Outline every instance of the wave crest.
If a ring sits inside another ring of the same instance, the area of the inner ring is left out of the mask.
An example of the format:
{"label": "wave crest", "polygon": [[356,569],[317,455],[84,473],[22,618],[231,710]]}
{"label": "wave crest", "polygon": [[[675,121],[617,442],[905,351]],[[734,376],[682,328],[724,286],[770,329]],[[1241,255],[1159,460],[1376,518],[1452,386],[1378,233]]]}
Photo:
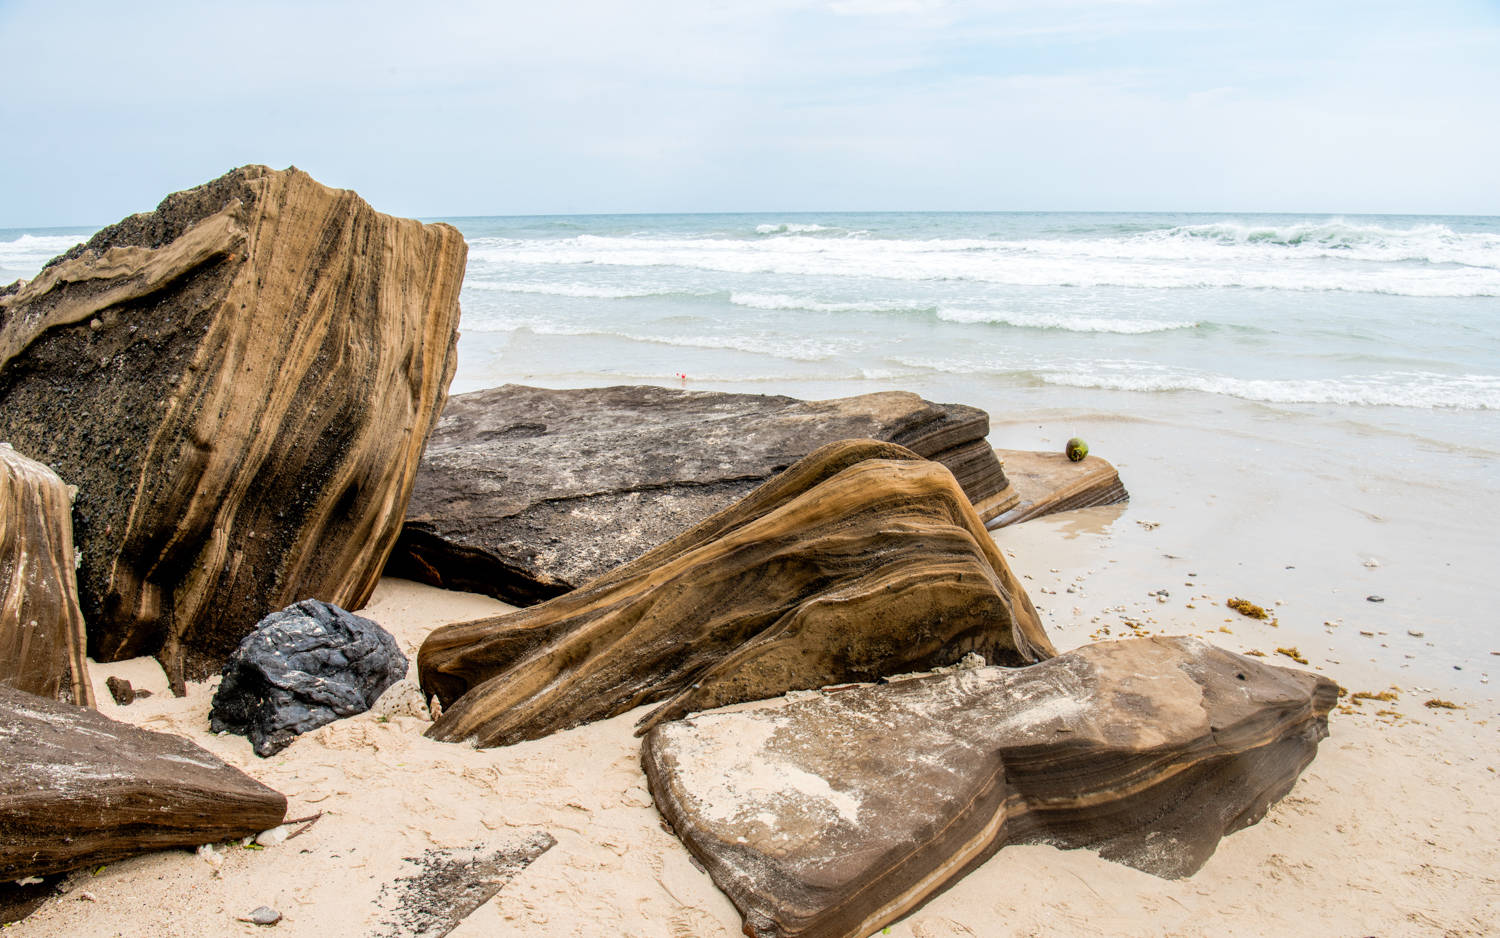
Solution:
{"label": "wave crest", "polygon": [[1072,387],[1139,392],[1195,391],[1275,404],[1323,404],[1380,406],[1433,409],[1480,410],[1500,410],[1500,378],[1482,375],[1449,376],[1426,373],[1407,373],[1315,379],[1242,379],[1221,375],[1181,373],[1138,374],[1079,371],[1042,372],[1039,377],[1046,384]]}
{"label": "wave crest", "polygon": [[1029,314],[1009,312],[943,308],[936,313],[939,319],[955,323],[978,324],[983,323],[1025,328],[1087,333],[1098,333],[1136,335],[1196,328],[1201,324],[1193,321],[1160,321],[1081,317],[1050,314]]}

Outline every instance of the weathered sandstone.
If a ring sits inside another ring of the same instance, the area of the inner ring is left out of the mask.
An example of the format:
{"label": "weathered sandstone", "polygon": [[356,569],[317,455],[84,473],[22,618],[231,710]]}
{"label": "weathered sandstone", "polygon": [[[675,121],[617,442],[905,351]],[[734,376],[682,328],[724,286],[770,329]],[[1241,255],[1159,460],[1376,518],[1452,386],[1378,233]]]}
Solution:
{"label": "weathered sandstone", "polygon": [[998,459],[985,441],[989,426],[986,412],[962,405],[934,404],[908,392],[887,392],[827,401],[803,401],[788,397],[639,387],[555,390],[509,385],[451,397],[424,456],[402,533],[390,563],[391,573],[436,585],[483,593],[524,605],[561,594],[630,561],[726,507],[819,446],[842,439],[869,438],[892,442],[947,465],[985,520],[1016,503]]}
{"label": "weathered sandstone", "polygon": [[515,613],[440,628],[431,634],[418,653],[422,687],[441,701],[445,711],[427,735],[447,741],[474,739],[487,746],[515,743],[665,699],[644,725],[696,710],[808,688],[950,664],[972,650],[992,661],[1020,666],[1053,654],[1035,611],[949,470],[892,443],[842,441],[821,448],[729,508],[654,550],[571,593]]}
{"label": "weathered sandstone", "polygon": [[1077,462],[1070,461],[1064,453],[996,450],[1018,499],[1014,504],[988,522],[991,529],[1022,522],[1053,513],[1125,502],[1130,498],[1114,466],[1098,456],[1090,455]]}
{"label": "weathered sandstone", "polygon": [[286,799],[179,736],[151,732],[108,719],[94,711],[0,687],[0,748],[6,754],[0,776],[0,881],[40,876],[165,848],[197,845],[252,835],[279,825],[285,815]]}
{"label": "weathered sandstone", "polygon": [[100,661],[157,653],[174,684],[211,673],[264,614],[309,596],[357,609],[367,600],[394,543],[425,440],[442,407],[452,371],[466,245],[455,228],[380,215],[353,192],[325,188],[300,171],[250,166],[164,200],[156,211],[129,217],[49,263],[35,279],[0,289],[0,437],[53,467],[78,489],[73,531],[83,557],[78,586],[92,654]]}
{"label": "weathered sandstone", "polygon": [[867,936],[916,909],[1010,842],[1094,849],[1103,856],[1167,878],[1191,875],[1210,857],[1222,836],[1258,821],[1313,758],[1338,691],[1335,683],[1309,672],[1278,668],[1186,638],[1150,638],[1092,645],[1022,669],[985,667],[823,692],[733,712],[708,713],[654,727],[643,745],[643,763],[656,803],[670,825],[744,915],[746,933],[755,937]]}
{"label": "weathered sandstone", "polygon": [[50,698],[86,706],[95,706],[87,669],[85,628],[78,602],[72,534],[72,492],[51,469],[14,451],[8,444],[0,443],[0,685]]}

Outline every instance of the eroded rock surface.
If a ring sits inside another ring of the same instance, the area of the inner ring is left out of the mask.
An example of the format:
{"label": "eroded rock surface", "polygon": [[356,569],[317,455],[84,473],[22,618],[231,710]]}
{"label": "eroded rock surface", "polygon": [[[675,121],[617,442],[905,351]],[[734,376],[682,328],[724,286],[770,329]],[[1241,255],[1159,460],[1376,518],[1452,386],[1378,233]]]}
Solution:
{"label": "eroded rock surface", "polygon": [[1091,645],[1023,669],[986,667],[829,691],[733,712],[706,713],[655,727],[645,740],[642,760],[656,804],[675,831],[745,917],[747,935],[865,937],[909,913],[1008,843],[1042,843],[1085,849],[1166,878],[1190,875],[1203,865],[1224,835],[1258,821],[1314,757],[1338,688],[1320,675],[1271,666],[1188,638],[1149,638]]}
{"label": "eroded rock surface", "polygon": [[392,636],[375,622],[327,603],[307,599],[266,617],[241,643],[224,667],[222,681],[215,693],[210,714],[212,731],[248,736],[258,756],[269,757],[289,745],[296,736],[332,722],[367,711],[391,685],[405,677],[409,663]]}
{"label": "eroded rock surface", "polygon": [[1089,455],[1078,461],[1071,461],[1066,454],[1008,450],[995,450],[1004,466],[1017,498],[1017,502],[987,523],[993,529],[1055,513],[1089,507],[1118,504],[1130,499],[1114,465],[1095,455]]}
{"label": "eroded rock surface", "polygon": [[92,654],[103,662],[156,653],[173,682],[210,675],[265,613],[309,595],[353,609],[364,605],[393,546],[427,435],[441,410],[452,371],[466,245],[455,228],[380,215],[353,192],[325,188],[300,171],[250,166],[164,200],[156,211],[129,217],[49,263],[33,280],[0,288],[0,438],[51,466],[79,489],[73,531],[83,556],[78,586]]}
{"label": "eroded rock surface", "polygon": [[0,687],[0,750],[5,754],[0,773],[0,881],[41,876],[155,850],[198,845],[249,836],[279,825],[286,814],[286,798],[181,737],[151,732],[105,718],[95,711]]}
{"label": "eroded rock surface", "polygon": [[867,440],[838,442],[821,448],[737,503],[649,553],[564,596],[518,612],[440,628],[431,634],[418,653],[423,691],[438,696],[444,712],[427,735],[443,740],[503,746],[620,713],[639,705],[665,699],[645,725],[696,710],[808,688],[948,665],[972,650],[988,660],[1020,666],[1054,653],[1035,611],[949,469],[896,445]]}
{"label": "eroded rock surface", "polygon": [[9,444],[0,443],[0,685],[88,707],[95,704],[87,669],[85,627],[78,601],[72,533],[72,495],[67,485],[49,467],[16,452]]}
{"label": "eroded rock surface", "polygon": [[731,504],[821,445],[843,439],[868,438],[892,442],[947,465],[985,520],[1015,504],[1002,467],[987,443],[988,414],[974,407],[928,402],[909,392],[887,392],[827,401],[801,401],[790,397],[638,387],[556,390],[509,385],[451,397],[425,454],[390,572],[434,585],[477,592],[525,605],[561,594],[645,553]]}

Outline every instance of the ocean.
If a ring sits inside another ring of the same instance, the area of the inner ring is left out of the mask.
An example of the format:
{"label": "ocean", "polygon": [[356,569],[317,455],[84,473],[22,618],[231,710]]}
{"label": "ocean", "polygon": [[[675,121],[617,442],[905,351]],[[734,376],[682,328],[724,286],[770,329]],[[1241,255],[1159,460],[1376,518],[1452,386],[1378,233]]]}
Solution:
{"label": "ocean", "polygon": [[[451,218],[470,244],[455,393],[512,382],[558,387],[635,383],[829,398],[897,387],[990,411],[996,446],[1056,449],[1075,434],[1117,465],[1134,498],[1127,508],[1091,510],[1087,525],[1064,519],[1036,523],[1056,539],[1085,539],[1135,572],[1094,575],[1087,600],[1035,596],[1057,631],[1095,629],[1112,617],[1168,614],[1145,604],[1147,590],[1188,588],[1193,564],[1220,572],[1202,591],[1282,603],[1278,637],[1326,644],[1329,661],[1363,663],[1485,693],[1500,631],[1487,611],[1489,578],[1500,549],[1500,302],[1500,217],[1034,213],[787,213]],[[85,229],[0,230],[0,282],[32,275],[49,258],[92,233]]]}

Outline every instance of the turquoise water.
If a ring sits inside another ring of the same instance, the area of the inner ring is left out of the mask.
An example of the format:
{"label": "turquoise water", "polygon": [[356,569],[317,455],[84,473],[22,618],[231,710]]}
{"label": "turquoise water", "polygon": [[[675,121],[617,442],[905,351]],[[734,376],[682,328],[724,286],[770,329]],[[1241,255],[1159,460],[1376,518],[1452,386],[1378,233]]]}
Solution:
{"label": "turquoise water", "polygon": [[1053,386],[1155,392],[1188,391],[1275,403],[1323,403],[1494,410],[1500,404],[1500,220],[1437,218],[1310,219],[1278,216],[891,214],[887,215],[669,216],[454,220],[471,242],[465,330],[521,340],[567,336],[576,350],[561,362],[572,372],[660,380],[684,373],[699,381],[901,380],[942,373],[969,375],[1018,387]]}
{"label": "turquoise water", "polygon": [[[1176,559],[1237,572],[1221,591],[1290,597],[1282,628],[1328,640],[1342,654],[1487,691],[1480,680],[1500,646],[1494,619],[1480,616],[1500,542],[1492,533],[1500,500],[1500,217],[1290,215],[805,213],[766,215],[590,216],[452,219],[470,245],[455,393],[512,381],[552,386],[637,383],[829,397],[896,388],[984,407],[992,413],[997,446],[1051,449],[1076,432],[1119,465],[1135,500],[1088,537],[1106,537],[1168,585]],[[90,231],[0,231],[0,280],[28,276]],[[1059,608],[1050,627],[1068,630],[1070,610]],[[1359,629],[1390,634],[1361,644]]]}

